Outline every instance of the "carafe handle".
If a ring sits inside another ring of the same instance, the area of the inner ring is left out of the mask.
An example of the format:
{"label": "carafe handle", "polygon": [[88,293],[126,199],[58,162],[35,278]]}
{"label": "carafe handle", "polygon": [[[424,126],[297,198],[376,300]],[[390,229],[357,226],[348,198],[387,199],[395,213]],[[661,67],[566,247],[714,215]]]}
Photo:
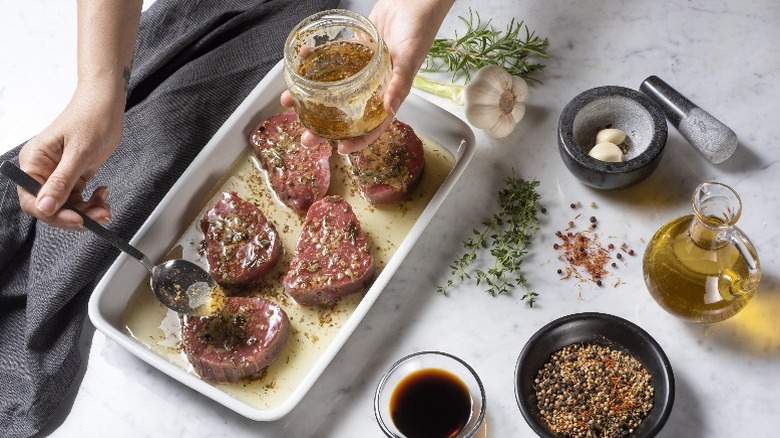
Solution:
{"label": "carafe handle", "polygon": [[751,273],[756,272],[758,265],[758,261],[744,243],[747,239],[741,231],[735,227],[733,227],[727,232],[726,232],[723,240],[732,243],[736,248],[744,259]]}

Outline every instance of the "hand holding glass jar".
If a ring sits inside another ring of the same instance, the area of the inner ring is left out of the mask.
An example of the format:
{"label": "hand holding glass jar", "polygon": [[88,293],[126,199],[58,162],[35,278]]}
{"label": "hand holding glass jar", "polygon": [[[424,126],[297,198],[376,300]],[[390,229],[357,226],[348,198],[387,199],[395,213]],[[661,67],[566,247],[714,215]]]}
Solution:
{"label": "hand holding glass jar", "polygon": [[285,46],[285,75],[289,89],[281,96],[282,105],[295,108],[302,122],[309,129],[302,138],[303,145],[313,145],[325,139],[339,140],[339,153],[347,153],[362,149],[378,137],[386,128],[410,90],[413,79],[422,64],[439,27],[454,0],[438,0],[427,2],[416,0],[379,0],[372,11],[369,20],[351,11],[339,10],[325,11],[305,19],[291,33]]}

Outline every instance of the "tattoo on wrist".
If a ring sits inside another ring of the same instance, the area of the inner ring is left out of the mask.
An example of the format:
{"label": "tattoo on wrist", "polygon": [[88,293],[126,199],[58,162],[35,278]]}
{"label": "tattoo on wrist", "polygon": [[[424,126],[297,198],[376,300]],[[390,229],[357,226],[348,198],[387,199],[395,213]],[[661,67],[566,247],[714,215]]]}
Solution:
{"label": "tattoo on wrist", "polygon": [[130,89],[131,66],[125,66],[123,70],[124,85],[125,93],[129,93]]}

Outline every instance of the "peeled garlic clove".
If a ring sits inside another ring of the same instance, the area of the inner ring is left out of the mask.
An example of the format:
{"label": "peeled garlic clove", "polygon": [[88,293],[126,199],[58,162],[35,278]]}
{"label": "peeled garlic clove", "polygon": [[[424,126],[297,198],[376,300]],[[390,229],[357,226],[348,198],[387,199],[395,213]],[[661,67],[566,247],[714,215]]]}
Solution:
{"label": "peeled garlic clove", "polygon": [[616,144],[609,142],[600,142],[593,147],[589,152],[590,156],[599,160],[607,162],[623,162],[623,152]]}
{"label": "peeled garlic clove", "polygon": [[612,143],[618,145],[624,142],[626,138],[626,134],[623,130],[612,128],[607,129],[603,129],[599,131],[596,137],[596,144],[607,142]]}

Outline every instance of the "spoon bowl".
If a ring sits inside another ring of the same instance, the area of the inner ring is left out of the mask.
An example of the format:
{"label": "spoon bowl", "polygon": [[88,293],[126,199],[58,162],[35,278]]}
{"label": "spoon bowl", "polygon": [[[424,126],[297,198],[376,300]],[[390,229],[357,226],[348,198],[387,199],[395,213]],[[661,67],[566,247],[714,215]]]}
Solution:
{"label": "spoon bowl", "polygon": [[[110,230],[104,227],[67,202],[63,207],[72,210],[81,216],[85,227],[140,262],[150,273],[150,285],[153,292],[160,302],[175,312],[195,316],[208,316],[220,311],[225,301],[225,293],[207,271],[194,263],[183,259],[174,259],[155,265],[139,250]],[[41,187],[40,183],[13,163],[5,160],[0,166],[0,173],[36,197]]]}
{"label": "spoon bowl", "polygon": [[224,292],[213,279],[209,273],[194,263],[181,259],[173,259],[154,266],[150,272],[150,286],[159,300],[168,307],[176,312],[194,316],[207,316],[218,312],[224,304],[225,300]]}

